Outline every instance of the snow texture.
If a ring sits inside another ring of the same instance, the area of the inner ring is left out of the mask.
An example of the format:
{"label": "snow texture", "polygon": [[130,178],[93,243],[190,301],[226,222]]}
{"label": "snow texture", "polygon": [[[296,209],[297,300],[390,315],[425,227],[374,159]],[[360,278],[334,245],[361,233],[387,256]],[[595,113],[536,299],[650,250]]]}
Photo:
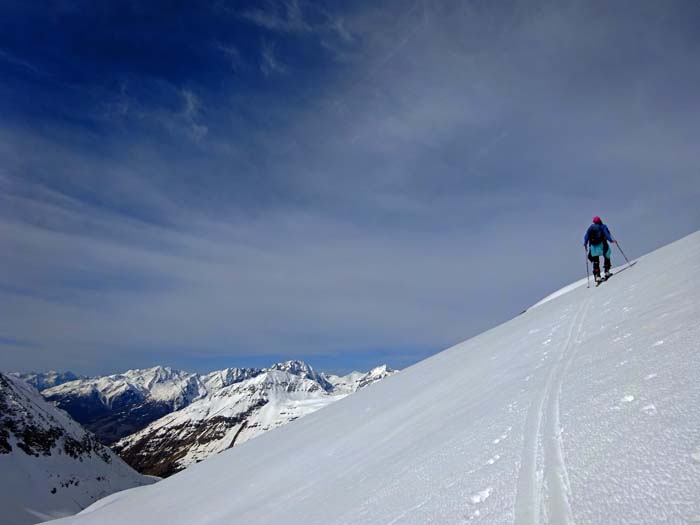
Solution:
{"label": "snow texture", "polygon": [[700,519],[700,232],[646,256],[598,288],[576,287],[502,325],[447,350],[317,412],[211,458],[157,484],[110,496],[79,515],[61,520],[59,524],[188,524],[271,523],[338,524],[361,523],[577,523],[687,523]]}

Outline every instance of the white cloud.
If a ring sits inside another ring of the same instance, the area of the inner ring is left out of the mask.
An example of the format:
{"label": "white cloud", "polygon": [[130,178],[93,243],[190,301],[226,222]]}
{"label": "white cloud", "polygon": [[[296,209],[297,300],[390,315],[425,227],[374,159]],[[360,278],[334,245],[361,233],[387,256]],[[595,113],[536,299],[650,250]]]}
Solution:
{"label": "white cloud", "polygon": [[[480,8],[468,3],[433,2],[385,10],[372,6],[343,13],[340,24],[323,15],[313,34],[329,41],[332,52],[347,53],[343,65],[318,78],[315,93],[292,105],[287,94],[271,98],[264,94],[220,96],[171,85],[162,87],[173,107],[146,107],[129,97],[127,116],[171,132],[178,151],[166,150],[143,136],[109,144],[113,156],[88,151],[91,137],[67,126],[52,132],[53,140],[0,129],[0,146],[6,175],[0,190],[0,252],[2,256],[0,302],[10,313],[0,315],[0,338],[30,341],[31,345],[1,359],[63,367],[67,359],[90,361],[120,360],[118,367],[131,366],[143,349],[164,348],[196,355],[287,353],[327,354],[382,348],[442,347],[512,315],[557,287],[578,278],[584,269],[579,238],[593,213],[603,214],[628,251],[640,253],[698,227],[698,123],[694,113],[697,50],[679,35],[668,40],[655,27],[663,17],[629,15],[595,27],[595,39],[587,30],[593,19],[576,1],[568,8],[549,5],[554,14],[538,18],[538,9]],[[297,4],[299,14],[285,6],[278,20],[258,18],[259,25],[292,35],[291,27],[311,26],[307,4]],[[259,68],[266,74],[307,74],[282,62],[272,41],[262,40]],[[73,191],[69,201],[39,186],[7,190],[27,173]],[[639,34],[653,35],[658,51],[635,62]],[[162,219],[167,228],[127,216],[143,210]],[[683,79],[669,88],[668,78]]]}

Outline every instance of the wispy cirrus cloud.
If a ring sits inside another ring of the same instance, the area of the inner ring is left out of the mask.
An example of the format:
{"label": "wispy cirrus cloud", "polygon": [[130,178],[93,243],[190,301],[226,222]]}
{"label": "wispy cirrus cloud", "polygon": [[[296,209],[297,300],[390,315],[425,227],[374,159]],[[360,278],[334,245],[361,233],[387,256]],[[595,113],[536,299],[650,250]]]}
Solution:
{"label": "wispy cirrus cloud", "polygon": [[267,40],[262,41],[260,53],[260,70],[266,77],[275,74],[283,74],[287,72],[287,68],[278,57],[275,44]]}
{"label": "wispy cirrus cloud", "polygon": [[312,27],[303,14],[299,0],[267,0],[262,2],[262,6],[258,8],[248,9],[240,13],[241,18],[269,31],[291,33],[303,33],[311,31]]}
{"label": "wispy cirrus cloud", "polygon": [[353,56],[350,47],[355,38],[342,15],[338,15],[328,10],[320,4],[312,3],[303,3],[298,0],[266,0],[261,7],[245,10],[236,14],[250,23],[269,32],[279,35],[312,35],[317,38],[321,46],[331,53],[337,61],[349,61]]}
{"label": "wispy cirrus cloud", "polygon": [[[399,368],[509,317],[582,273],[581,234],[592,214],[602,215],[632,254],[641,253],[697,228],[699,191],[696,107],[700,76],[695,65],[700,48],[694,24],[700,10],[693,2],[616,4],[538,0],[534,5],[439,1],[431,2],[372,2],[320,7],[316,3],[262,4],[274,17],[243,18],[241,10],[196,9],[174,16],[199,22],[181,29],[164,15],[144,32],[140,13],[119,12],[119,31],[104,31],[104,11],[73,22],[69,46],[61,38],[27,56],[63,61],[66,79],[44,86],[7,64],[0,107],[5,118],[0,126],[0,309],[0,368],[54,367],[103,372],[158,363],[197,368],[218,358],[220,365],[261,364],[282,356],[322,358],[350,367],[373,366],[380,355]],[[42,39],[26,38],[27,49]]]}
{"label": "wispy cirrus cloud", "polygon": [[207,135],[208,131],[207,126],[199,122],[200,115],[202,111],[202,103],[195,93],[187,89],[182,89],[180,93],[183,99],[184,105],[182,112],[182,116],[189,130],[190,136],[196,141],[200,141]]}
{"label": "wispy cirrus cloud", "polygon": [[147,103],[137,95],[131,92],[128,82],[121,82],[118,93],[103,103],[105,118],[112,121],[117,120],[124,122],[131,121],[137,121],[145,124],[159,127],[176,136],[183,136],[196,143],[202,142],[208,134],[208,127],[203,121],[203,115],[205,108],[199,96],[191,89],[176,86],[166,82],[147,79],[143,83],[149,86],[149,90],[162,93],[167,103],[163,102],[157,104]]}
{"label": "wispy cirrus cloud", "polygon": [[241,53],[237,47],[225,44],[218,42],[215,47],[222,53],[226,56],[230,64],[232,70],[237,71],[243,64],[243,58]]}

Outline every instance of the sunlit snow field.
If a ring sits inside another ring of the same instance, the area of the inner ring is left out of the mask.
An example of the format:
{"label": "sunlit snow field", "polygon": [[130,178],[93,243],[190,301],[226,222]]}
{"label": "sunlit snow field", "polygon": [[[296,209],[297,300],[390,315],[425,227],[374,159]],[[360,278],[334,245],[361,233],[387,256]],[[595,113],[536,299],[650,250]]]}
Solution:
{"label": "sunlit snow field", "polygon": [[63,524],[98,524],[365,523],[648,523],[700,521],[700,232],[646,256],[596,289],[578,285],[506,323],[424,361],[324,409],[221,454],[154,485],[111,496],[76,516],[58,521]]}

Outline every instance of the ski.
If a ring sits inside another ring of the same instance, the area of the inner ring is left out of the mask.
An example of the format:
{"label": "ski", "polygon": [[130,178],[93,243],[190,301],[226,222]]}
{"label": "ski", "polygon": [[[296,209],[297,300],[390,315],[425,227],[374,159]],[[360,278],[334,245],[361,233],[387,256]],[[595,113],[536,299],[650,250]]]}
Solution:
{"label": "ski", "polygon": [[596,280],[596,287],[600,286],[602,283],[606,282],[609,278],[613,276],[614,274],[611,273],[608,275],[600,278],[600,280]]}

